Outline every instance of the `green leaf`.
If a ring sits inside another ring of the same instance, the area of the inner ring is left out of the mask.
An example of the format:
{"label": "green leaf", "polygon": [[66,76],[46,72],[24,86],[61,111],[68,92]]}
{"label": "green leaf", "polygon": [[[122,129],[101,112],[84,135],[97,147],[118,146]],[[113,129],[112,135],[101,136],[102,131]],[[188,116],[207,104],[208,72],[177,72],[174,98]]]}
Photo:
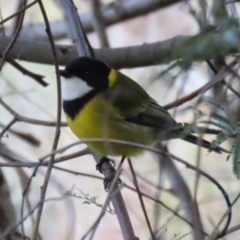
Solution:
{"label": "green leaf", "polygon": [[161,80],[165,80],[164,78],[166,74],[168,77],[172,77],[171,73],[170,75],[169,73],[177,67],[178,67],[178,66],[177,62],[174,62],[171,64],[165,69],[159,73],[157,74],[156,75],[153,79],[153,81],[157,80],[157,79]]}
{"label": "green leaf", "polygon": [[[171,88],[175,83],[178,77],[182,72],[182,69],[179,69],[179,63],[180,62],[176,61],[172,63],[168,66],[168,67],[155,75],[151,81],[151,83],[157,80],[158,80],[164,83],[166,87],[166,92],[170,90]],[[177,70],[177,74],[176,72]]]}
{"label": "green leaf", "polygon": [[214,113],[211,117],[217,120],[222,123],[224,123],[229,126],[231,126],[231,123],[228,118],[224,116],[217,113]]}
{"label": "green leaf", "polygon": [[216,113],[211,116],[211,117],[218,122],[213,121],[211,124],[219,127],[225,130],[229,133],[233,132],[234,130],[229,119],[226,117],[222,115]]}
{"label": "green leaf", "polygon": [[212,151],[217,147],[223,142],[229,138],[229,135],[224,133],[225,132],[219,132],[216,137],[216,139],[214,139],[211,143],[209,151],[210,152]]}
{"label": "green leaf", "polygon": [[[199,121],[199,123],[201,123],[215,126],[224,130],[226,130],[224,125],[223,125],[212,120],[207,121],[203,120],[204,121]],[[228,130],[230,129],[228,128],[227,128]]]}

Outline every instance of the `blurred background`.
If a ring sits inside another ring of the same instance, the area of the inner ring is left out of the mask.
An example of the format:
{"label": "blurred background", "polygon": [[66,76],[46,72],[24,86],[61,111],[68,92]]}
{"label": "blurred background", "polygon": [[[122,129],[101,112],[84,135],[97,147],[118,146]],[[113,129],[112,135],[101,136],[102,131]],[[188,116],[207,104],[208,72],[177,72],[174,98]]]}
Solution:
{"label": "blurred background", "polygon": [[[84,176],[79,173],[103,177],[96,169],[96,164],[92,156],[88,155],[59,163],[54,166],[76,172],[71,173],[57,169],[52,170],[51,177],[47,190],[46,199],[50,199],[44,205],[39,231],[42,239],[81,239],[99,215],[101,208],[97,204],[104,204],[107,194],[104,189],[102,180]],[[199,30],[199,25],[192,13],[191,9],[199,10],[199,1],[180,1],[163,8],[159,8],[146,14],[106,27],[106,33],[110,48],[132,46],[166,40],[181,35],[187,36],[197,34]],[[47,121],[56,121],[57,107],[56,75],[53,65],[33,63],[14,59],[25,68],[44,77],[49,86],[43,87],[28,76],[24,75],[7,62],[3,66],[0,75],[0,96],[12,109],[22,116]],[[169,65],[165,64],[128,69],[121,69],[121,71],[136,81],[154,98],[162,105],[169,103],[194,91],[211,79],[211,74],[209,68],[205,62],[194,63],[186,72],[177,67],[168,70]],[[168,178],[167,173],[159,178],[161,172],[158,158],[149,151],[140,157],[132,159],[142,192],[165,203],[168,207],[184,216],[184,209],[177,196]],[[11,131],[7,131],[1,139],[1,144],[16,154],[22,161],[36,162],[42,157],[51,152],[55,131],[54,127],[36,125],[23,122],[16,122],[10,129],[19,133],[29,134],[38,141],[40,145],[35,146],[24,140]],[[227,209],[226,203],[219,189],[205,178],[201,176],[199,180],[197,199],[202,222],[205,232],[211,233]],[[162,239],[193,239],[192,230],[188,224],[168,210],[150,199],[144,198],[150,222],[159,229]],[[228,193],[232,201],[239,192],[239,183],[232,171],[231,161],[226,161],[227,154],[208,153],[204,148],[200,150],[200,164],[199,168],[208,173],[220,183]],[[34,168],[1,167],[3,173],[10,192],[10,196],[16,216],[16,222],[21,219],[20,211],[22,202],[22,193],[30,177],[33,173]],[[36,4],[25,12],[25,17],[19,38],[31,40],[39,42],[48,41],[41,12],[37,3]],[[150,239],[149,231],[136,193],[123,186],[122,194],[130,216],[136,236],[140,239]],[[116,215],[107,212],[98,226],[94,239],[123,239]],[[190,163],[196,165],[198,158],[198,147],[180,140],[172,140],[168,142],[169,152]],[[43,1],[52,30],[56,30],[57,23],[67,22],[59,1]],[[43,184],[46,168],[41,166],[32,180],[28,195],[28,199],[31,207],[35,206],[40,198],[40,188]],[[169,111],[178,122],[193,122],[196,112],[192,109],[198,100],[195,99]],[[193,195],[196,185],[196,172],[179,163],[174,162]],[[17,11],[20,1],[12,0],[0,0],[1,19],[4,19]],[[68,127],[62,127],[58,148],[64,147],[78,140]],[[0,132],[14,117],[0,104]],[[55,39],[55,44],[66,44],[73,45],[73,41],[67,28],[60,24],[59,28],[66,35]],[[90,0],[74,0],[80,14],[91,14]],[[124,163],[121,177],[122,181],[128,185],[134,187],[131,174],[127,163]],[[11,36],[16,19],[12,19],[3,24],[2,35]],[[232,227],[240,223],[239,202],[233,206]],[[95,32],[91,32],[87,35],[93,48],[101,48],[98,36]],[[101,0],[103,13],[114,4],[123,4],[131,1],[111,1]],[[24,223],[24,227],[26,236],[31,236],[33,223],[29,216]],[[202,103],[198,108],[207,117],[211,110],[211,105]],[[73,153],[86,147],[82,145],[78,145],[66,151],[63,155]],[[239,240],[239,232],[236,231],[223,239]],[[0,156],[1,163],[13,163],[4,157]],[[222,146],[228,150],[231,146],[231,142],[225,142]],[[74,193],[80,197],[65,196],[66,191]],[[25,201],[24,216],[29,212],[28,205]],[[212,91],[208,91],[204,96],[208,98],[213,97]],[[212,140],[214,136],[204,135],[205,139]],[[160,185],[163,190],[156,189],[155,185]],[[117,165],[120,159],[115,158]],[[64,114],[61,121],[65,122]],[[167,74],[160,75],[167,70]],[[96,205],[92,198],[96,198]],[[214,2],[210,1],[209,6]]]}

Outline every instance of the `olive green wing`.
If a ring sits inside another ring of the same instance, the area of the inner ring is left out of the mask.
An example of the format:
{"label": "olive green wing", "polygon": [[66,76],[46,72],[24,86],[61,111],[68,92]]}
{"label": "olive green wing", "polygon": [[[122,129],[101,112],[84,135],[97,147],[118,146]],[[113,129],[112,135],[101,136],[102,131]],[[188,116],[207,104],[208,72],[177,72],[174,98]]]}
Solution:
{"label": "olive green wing", "polygon": [[160,106],[152,99],[152,100],[147,106],[144,111],[140,112],[136,115],[132,117],[125,117],[125,120],[134,123],[151,127],[156,128],[161,131],[165,131],[173,129],[176,124],[175,120],[174,120],[166,110]]}
{"label": "olive green wing", "polygon": [[137,83],[123,74],[119,73],[117,79],[114,85],[105,93],[108,100],[117,110],[121,114],[125,121],[145,126],[156,128],[161,131],[165,131],[174,128],[176,123],[174,120],[166,110],[157,104],[157,102],[151,98],[141,86]]}

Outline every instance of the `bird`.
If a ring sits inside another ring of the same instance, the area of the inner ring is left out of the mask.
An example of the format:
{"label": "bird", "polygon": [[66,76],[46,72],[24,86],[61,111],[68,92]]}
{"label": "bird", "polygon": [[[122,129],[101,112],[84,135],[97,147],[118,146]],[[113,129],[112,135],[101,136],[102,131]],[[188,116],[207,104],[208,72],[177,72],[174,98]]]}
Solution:
{"label": "bird", "polygon": [[[199,138],[192,134],[183,134],[183,127],[181,130],[177,129],[178,124],[172,117],[168,111],[161,106],[136,82],[116,69],[112,68],[107,64],[94,58],[84,56],[72,60],[68,62],[64,69],[59,70],[61,82],[61,87],[63,103],[63,108],[68,126],[79,139],[90,139],[94,138],[104,140],[99,142],[90,141],[86,143],[90,149],[98,153],[103,156],[122,156],[129,157],[138,156],[145,152],[143,148],[133,145],[138,144],[146,146],[150,146],[155,143],[170,139],[179,138],[202,147],[209,149],[211,145],[208,141]],[[220,153],[225,150],[220,147],[216,147],[213,151]],[[112,139],[117,140],[120,142],[103,141],[106,139]],[[132,144],[123,144],[122,142],[134,143]]]}

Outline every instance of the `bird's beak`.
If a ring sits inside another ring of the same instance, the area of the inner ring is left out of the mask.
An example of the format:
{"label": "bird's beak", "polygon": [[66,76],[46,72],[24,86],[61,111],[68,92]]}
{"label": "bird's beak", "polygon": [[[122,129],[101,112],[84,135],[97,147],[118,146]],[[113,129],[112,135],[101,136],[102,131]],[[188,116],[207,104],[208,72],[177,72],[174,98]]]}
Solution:
{"label": "bird's beak", "polygon": [[71,76],[69,73],[64,70],[59,70],[60,76],[64,77],[65,78],[70,78]]}

